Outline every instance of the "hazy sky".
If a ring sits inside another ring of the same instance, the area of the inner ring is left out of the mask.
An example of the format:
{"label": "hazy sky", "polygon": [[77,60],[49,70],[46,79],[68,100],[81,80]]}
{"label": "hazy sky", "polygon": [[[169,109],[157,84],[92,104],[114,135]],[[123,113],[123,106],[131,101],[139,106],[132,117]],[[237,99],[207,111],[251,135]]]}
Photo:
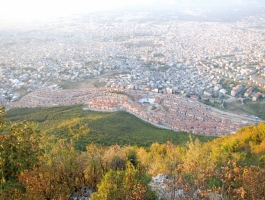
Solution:
{"label": "hazy sky", "polygon": [[0,0],[0,16],[10,19],[18,19],[22,20],[35,19],[43,19],[58,16],[66,15],[74,13],[103,10],[114,8],[121,7],[125,5],[136,4],[146,4],[154,2],[158,0]]}
{"label": "hazy sky", "polygon": [[63,16],[75,13],[82,13],[92,11],[96,11],[109,9],[114,8],[120,8],[124,6],[137,5],[150,5],[159,2],[163,4],[177,3],[184,4],[196,4],[200,5],[207,4],[229,4],[247,2],[265,2],[265,0],[0,0],[0,18],[10,19],[21,20],[33,20],[31,19],[43,20],[52,18],[56,16]]}

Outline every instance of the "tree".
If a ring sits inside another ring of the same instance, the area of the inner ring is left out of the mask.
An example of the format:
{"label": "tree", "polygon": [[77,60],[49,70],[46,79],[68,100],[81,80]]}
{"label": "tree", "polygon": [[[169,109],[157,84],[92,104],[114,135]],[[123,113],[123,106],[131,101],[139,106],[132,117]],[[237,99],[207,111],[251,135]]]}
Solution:
{"label": "tree", "polygon": [[83,154],[83,159],[85,163],[85,166],[84,175],[88,184],[91,188],[96,189],[97,185],[103,177],[105,174],[107,170],[106,161],[105,163],[103,159],[105,152],[105,148],[99,145],[94,144],[92,143],[86,147],[87,151]]}
{"label": "tree", "polygon": [[103,178],[101,182],[98,187],[98,192],[92,194],[92,199],[95,200],[113,200],[111,199],[120,200],[154,200],[158,198],[148,185],[151,179],[151,178],[132,165],[132,162],[127,162],[126,168],[125,170],[115,171],[111,169]]}
{"label": "tree", "polygon": [[40,154],[39,141],[40,137],[31,127],[28,123],[24,122],[18,123],[13,124],[3,118],[6,115],[4,107],[1,107],[0,110],[0,188],[1,196],[5,198],[13,198],[8,195],[16,194],[23,190],[23,185],[20,185],[18,181],[18,177],[22,174],[24,170],[28,169],[32,169],[37,166],[38,161],[38,157]]}
{"label": "tree", "polygon": [[77,190],[86,185],[84,174],[84,163],[79,153],[75,151],[73,143],[68,143],[63,140],[61,140],[53,144],[51,143],[47,145],[44,151],[43,156],[39,159],[40,165],[38,168],[34,168],[34,170],[26,170],[20,177],[20,181],[25,184],[26,190],[24,196],[27,199],[45,199],[49,200],[54,199],[66,199],[73,191]]}

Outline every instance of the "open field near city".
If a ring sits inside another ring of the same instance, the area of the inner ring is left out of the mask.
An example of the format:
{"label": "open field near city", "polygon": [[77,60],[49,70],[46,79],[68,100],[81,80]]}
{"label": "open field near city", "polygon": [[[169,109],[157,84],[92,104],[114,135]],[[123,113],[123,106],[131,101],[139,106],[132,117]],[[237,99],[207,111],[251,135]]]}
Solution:
{"label": "open field near city", "polygon": [[117,75],[127,73],[125,72],[117,72],[114,71],[107,73],[97,77],[84,80],[85,81],[75,82],[64,81],[57,83],[64,89],[73,89],[90,88],[98,88],[102,87],[106,85],[106,83],[102,82],[100,82],[100,79],[109,78],[111,78]]}
{"label": "open field near city", "polygon": [[[34,127],[39,130],[46,133],[47,138],[55,137],[55,140],[64,139],[68,140],[73,139],[78,150],[84,150],[87,145],[91,143],[103,144],[107,146],[118,144],[121,145],[134,145],[148,147],[154,142],[163,143],[167,141],[171,141],[175,144],[180,145],[186,144],[186,142],[190,140],[189,133],[170,131],[172,130],[161,129],[139,119],[133,115],[126,112],[97,112],[88,110],[84,111],[81,105],[74,105],[76,106],[56,107],[27,109],[29,108],[12,109],[7,112],[7,118],[14,121],[26,120],[33,123]],[[195,135],[193,136],[203,142],[214,139],[216,137],[208,137]]]}
{"label": "open field near city", "polygon": [[91,88],[104,86],[104,84],[99,82],[99,79],[97,78],[92,78],[94,79],[89,79],[79,82],[72,82],[64,81],[66,82],[61,82],[61,85],[63,89],[74,89],[87,88]]}
{"label": "open field near city", "polygon": [[242,114],[242,113],[246,113],[252,115],[254,115],[264,120],[265,120],[265,101],[261,101],[255,102],[247,101],[246,103],[242,105],[241,103],[234,103],[236,102],[230,103],[226,103],[225,105],[225,109],[230,111]]}

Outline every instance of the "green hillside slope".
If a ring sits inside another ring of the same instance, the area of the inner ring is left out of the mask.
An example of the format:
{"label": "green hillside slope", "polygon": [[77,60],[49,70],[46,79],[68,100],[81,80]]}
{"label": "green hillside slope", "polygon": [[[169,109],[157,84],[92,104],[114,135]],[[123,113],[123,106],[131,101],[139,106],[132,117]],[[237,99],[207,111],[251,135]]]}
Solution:
{"label": "green hillside slope", "polygon": [[[34,108],[12,109],[7,112],[7,119],[14,121],[26,120],[30,122],[34,122],[33,125],[36,129],[46,133],[47,136],[55,135],[55,138],[60,139],[73,139],[78,150],[84,150],[87,145],[93,142],[93,143],[102,144],[108,146],[116,144],[123,145],[134,145],[147,147],[148,146],[155,142],[162,143],[171,140],[174,144],[181,145],[186,143],[189,139],[189,134],[184,132],[176,132],[169,130],[161,129],[139,119],[133,115],[126,112],[97,112],[86,110],[85,112],[80,104],[75,106],[43,108]],[[193,136],[203,142],[214,139],[216,137]]]}

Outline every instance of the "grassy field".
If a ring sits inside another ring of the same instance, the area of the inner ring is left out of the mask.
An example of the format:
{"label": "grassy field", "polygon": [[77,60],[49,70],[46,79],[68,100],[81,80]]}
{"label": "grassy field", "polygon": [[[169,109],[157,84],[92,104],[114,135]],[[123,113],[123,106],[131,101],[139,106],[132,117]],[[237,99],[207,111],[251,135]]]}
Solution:
{"label": "grassy field", "polygon": [[[126,112],[99,112],[86,110],[85,112],[80,104],[75,106],[59,107],[25,109],[12,109],[7,112],[7,118],[14,121],[26,120],[32,122],[34,127],[48,137],[54,136],[55,140],[62,139],[66,139],[68,140],[73,139],[78,150],[85,150],[85,148],[88,144],[93,143],[103,144],[107,146],[116,144],[123,145],[134,145],[148,147],[154,142],[163,143],[170,140],[175,144],[182,145],[189,141],[189,134],[184,132],[176,132],[169,130],[161,129],[139,119],[133,115]],[[215,137],[198,136],[194,135],[194,137],[199,139],[200,141],[204,142],[215,139]]]}
{"label": "grassy field", "polygon": [[252,115],[254,115],[264,120],[265,120],[265,102],[264,100],[262,101],[253,102],[251,101],[246,101],[245,104],[242,105],[241,103],[225,103],[225,109],[231,111],[239,113],[246,113]]}
{"label": "grassy field", "polygon": [[64,81],[58,82],[59,86],[60,84],[63,89],[72,89],[89,88],[97,88],[102,87],[106,85],[106,83],[98,81],[102,78],[107,78],[112,77],[116,75],[125,74],[129,73],[127,72],[123,72],[113,71],[111,72],[106,73],[94,78],[90,78],[79,82],[74,82]]}
{"label": "grassy field", "polygon": [[92,84],[94,84],[94,87],[99,88],[104,87],[106,84],[106,82],[101,82],[97,80],[98,81],[96,81]]}
{"label": "grassy field", "polygon": [[98,82],[98,79],[94,78],[96,79],[90,78],[92,79],[83,80],[85,81],[76,82],[72,82],[64,81],[59,83],[63,89],[74,89],[87,88],[85,87],[91,88],[95,87],[94,83]]}

